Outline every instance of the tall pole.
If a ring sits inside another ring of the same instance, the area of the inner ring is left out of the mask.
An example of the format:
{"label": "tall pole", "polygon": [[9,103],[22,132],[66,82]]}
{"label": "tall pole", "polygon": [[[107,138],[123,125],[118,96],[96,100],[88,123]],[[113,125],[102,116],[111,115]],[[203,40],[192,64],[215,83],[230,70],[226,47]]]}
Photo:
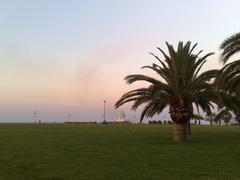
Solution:
{"label": "tall pole", "polygon": [[36,121],[37,111],[35,109],[33,113],[34,117],[34,123],[36,123]]}
{"label": "tall pole", "polygon": [[104,117],[103,122],[106,122],[105,115],[106,115],[105,112],[105,107],[106,101],[104,99],[104,110],[103,119]]}
{"label": "tall pole", "polygon": [[69,113],[68,112],[67,116],[69,123],[71,120],[71,114]]}

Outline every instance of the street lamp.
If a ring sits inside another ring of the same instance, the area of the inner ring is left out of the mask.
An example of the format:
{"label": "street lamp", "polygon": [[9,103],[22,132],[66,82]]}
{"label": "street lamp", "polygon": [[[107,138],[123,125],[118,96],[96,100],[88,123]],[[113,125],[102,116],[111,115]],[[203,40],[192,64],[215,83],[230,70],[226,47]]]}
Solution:
{"label": "street lamp", "polygon": [[33,111],[34,119],[34,123],[36,123],[37,111],[35,110]]}
{"label": "street lamp", "polygon": [[67,118],[70,123],[71,119],[71,114],[69,113],[68,112],[67,117]]}
{"label": "street lamp", "polygon": [[105,112],[105,108],[106,100],[104,100],[104,108],[103,119],[103,123],[107,122],[106,121],[105,114],[106,116]]}

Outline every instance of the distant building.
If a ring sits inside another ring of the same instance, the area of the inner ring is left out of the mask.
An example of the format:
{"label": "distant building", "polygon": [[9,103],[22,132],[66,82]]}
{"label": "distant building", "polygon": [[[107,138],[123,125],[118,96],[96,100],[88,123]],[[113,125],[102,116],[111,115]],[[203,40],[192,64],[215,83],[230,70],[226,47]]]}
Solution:
{"label": "distant building", "polygon": [[128,122],[128,120],[126,118],[125,112],[123,111],[118,111],[118,113],[117,111],[113,121],[119,123]]}

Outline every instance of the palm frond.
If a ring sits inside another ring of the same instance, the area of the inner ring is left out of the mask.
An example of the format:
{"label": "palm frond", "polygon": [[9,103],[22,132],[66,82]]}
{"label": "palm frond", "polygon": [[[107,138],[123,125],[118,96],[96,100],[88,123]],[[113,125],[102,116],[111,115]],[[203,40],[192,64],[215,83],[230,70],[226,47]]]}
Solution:
{"label": "palm frond", "polygon": [[237,53],[240,52],[240,33],[237,33],[224,40],[220,46],[220,49],[224,51],[221,54],[221,56],[220,61],[224,63],[225,64],[229,59],[231,57]]}
{"label": "palm frond", "polygon": [[132,110],[135,110],[141,106],[143,106],[140,122],[145,117],[152,117],[153,115],[161,113],[163,109],[169,106],[174,110],[169,113],[178,113],[170,116],[178,119],[172,119],[177,122],[182,121],[186,121],[181,117],[187,116],[191,115],[193,106],[194,103],[199,111],[199,107],[205,112],[210,113],[214,107],[213,104],[218,104],[219,106],[224,103],[222,96],[218,94],[212,80],[216,78],[219,71],[220,70],[214,69],[201,73],[200,72],[208,57],[214,53],[209,53],[199,58],[201,51],[195,54],[194,51],[197,45],[195,43],[192,47],[190,42],[185,43],[179,42],[176,49],[170,44],[166,42],[167,52],[164,52],[161,48],[157,47],[157,48],[162,54],[163,58],[159,58],[156,54],[150,53],[154,58],[158,60],[159,64],[154,63],[149,66],[144,66],[141,68],[146,68],[156,72],[159,77],[155,78],[140,74],[136,74],[128,75],[125,79],[129,85],[136,82],[143,81],[150,83],[149,87],[134,90],[124,94],[115,104],[116,108],[128,102],[133,102],[132,106]]}

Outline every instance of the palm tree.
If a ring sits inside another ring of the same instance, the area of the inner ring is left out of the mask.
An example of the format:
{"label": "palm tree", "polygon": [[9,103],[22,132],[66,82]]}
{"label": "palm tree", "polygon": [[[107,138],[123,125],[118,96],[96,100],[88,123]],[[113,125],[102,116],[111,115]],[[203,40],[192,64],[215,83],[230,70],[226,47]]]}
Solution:
{"label": "palm tree", "polygon": [[222,106],[219,107],[222,108],[224,107],[231,111],[236,115],[236,119],[240,119],[238,117],[240,114],[240,69],[236,68],[238,67],[234,64],[239,62],[235,61],[234,62],[227,64],[220,70],[214,83],[217,89],[222,95],[223,102]]}
{"label": "palm tree", "polygon": [[173,128],[173,140],[176,142],[184,142],[186,139],[186,125],[192,116],[193,112],[193,105],[194,103],[198,110],[201,108],[204,112],[211,113],[212,104],[218,99],[215,94],[210,80],[215,77],[219,70],[214,69],[201,73],[199,73],[207,58],[214,53],[209,53],[201,57],[199,56],[202,51],[195,54],[193,52],[197,44],[191,46],[191,42],[184,43],[180,41],[176,50],[171,44],[166,43],[168,52],[167,55],[161,48],[157,48],[162,54],[164,59],[163,60],[154,54],[150,53],[152,55],[159,61],[159,64],[153,64],[150,66],[145,66],[142,68],[147,68],[156,72],[159,77],[158,79],[140,74],[128,75],[125,79],[128,84],[140,81],[144,81],[150,83],[149,86],[133,90],[124,94],[115,104],[116,108],[128,102],[133,102],[132,110],[136,110],[139,106],[144,105],[141,116],[140,123],[146,117],[151,117],[156,114],[160,114],[166,107],[169,107],[169,111],[171,118],[174,123]]}
{"label": "palm tree", "polygon": [[223,116],[223,117],[224,122],[227,126],[230,121],[232,116],[230,112],[226,112]]}
{"label": "palm tree", "polygon": [[201,124],[200,121],[201,120],[205,119],[200,115],[198,114],[193,114],[192,117],[192,119],[196,120],[195,121],[195,125],[197,125],[197,119],[198,121],[199,126]]}
{"label": "palm tree", "polygon": [[240,60],[236,60],[230,63],[226,64],[232,56],[240,52],[240,33],[237,33],[224,40],[220,46],[220,50],[222,50],[220,61],[222,61],[225,65],[219,72],[216,85],[217,84],[220,88],[222,88],[228,93],[235,93],[240,91]]}
{"label": "palm tree", "polygon": [[239,127],[240,125],[240,112],[236,112],[238,113],[235,113],[235,119],[238,123]]}
{"label": "palm tree", "polygon": [[232,116],[228,109],[225,108],[221,110],[215,117],[215,121],[219,123],[219,127],[221,124],[221,120],[224,120],[225,124],[228,124]]}
{"label": "palm tree", "polygon": [[213,125],[213,121],[215,120],[216,114],[214,113],[209,113],[211,114],[207,114],[205,117],[206,121],[209,121],[211,126]]}
{"label": "palm tree", "polygon": [[201,117],[202,119],[201,115],[197,114],[192,114],[191,118],[190,119],[187,123],[187,127],[186,132],[188,135],[192,134],[191,127],[191,125],[190,120],[193,119],[195,120],[195,124],[194,122],[195,126],[197,123],[197,119],[198,119],[200,123]]}
{"label": "palm tree", "polygon": [[219,72],[216,79],[215,78],[215,83],[219,89],[226,91],[224,92],[229,94],[234,93],[239,93],[240,91],[240,60],[238,60],[233,62],[232,62],[225,65]]}
{"label": "palm tree", "polygon": [[221,59],[220,59],[225,65],[219,72],[219,73],[215,81],[215,84],[217,87],[219,89],[226,94],[229,97],[225,97],[224,106],[233,111],[236,116],[235,115],[236,120],[240,123],[240,60],[237,60],[230,63],[226,64],[232,56],[240,52],[240,33],[236,33],[225,40],[223,42],[220,46],[221,51],[222,49]]}

